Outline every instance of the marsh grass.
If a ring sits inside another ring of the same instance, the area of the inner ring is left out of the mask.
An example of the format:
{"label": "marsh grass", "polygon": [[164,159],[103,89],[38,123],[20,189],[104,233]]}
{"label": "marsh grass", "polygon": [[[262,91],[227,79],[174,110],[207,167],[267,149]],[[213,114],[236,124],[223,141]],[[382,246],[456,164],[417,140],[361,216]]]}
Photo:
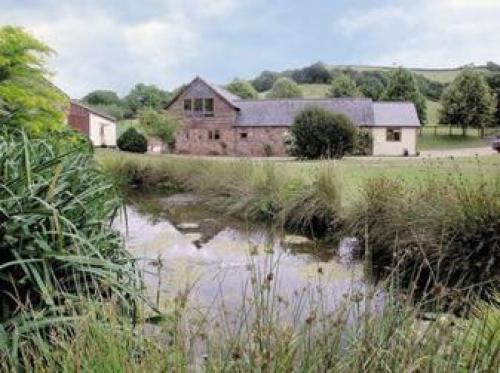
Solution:
{"label": "marsh grass", "polygon": [[500,177],[494,178],[483,179],[478,183],[471,183],[464,177],[455,177],[442,180],[427,180],[418,187],[409,190],[399,181],[382,177],[369,180],[363,188],[363,198],[352,209],[350,220],[350,232],[358,238],[363,246],[368,247],[371,253],[375,275],[379,279],[396,270],[398,274],[398,283],[404,289],[415,283],[414,290],[424,297],[432,297],[435,292],[448,295],[451,303],[465,304],[469,295],[476,295],[484,299],[492,298],[500,290]]}
{"label": "marsh grass", "polygon": [[49,339],[53,330],[69,330],[79,317],[85,315],[85,299],[114,299],[124,312],[133,312],[136,294],[135,275],[132,262],[123,249],[121,237],[108,226],[121,205],[116,190],[97,169],[91,153],[76,146],[68,146],[62,150],[58,149],[49,141],[28,139],[25,133],[3,134],[0,139],[0,358],[8,358],[15,362],[23,345],[44,345],[43,341]]}

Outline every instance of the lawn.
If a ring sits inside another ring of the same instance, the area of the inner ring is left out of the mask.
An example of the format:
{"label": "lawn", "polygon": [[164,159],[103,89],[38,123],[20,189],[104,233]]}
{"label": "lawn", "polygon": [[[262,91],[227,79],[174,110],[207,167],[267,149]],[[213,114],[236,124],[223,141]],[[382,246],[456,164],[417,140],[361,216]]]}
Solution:
{"label": "lawn", "polygon": [[488,146],[488,142],[477,136],[472,136],[450,135],[441,134],[435,135],[431,133],[423,133],[418,139],[418,146],[420,150],[436,150],[443,149],[466,148],[470,148]]}
{"label": "lawn", "polygon": [[286,185],[291,180],[299,180],[303,183],[308,183],[316,177],[320,171],[326,167],[331,167],[340,183],[345,202],[350,201],[357,196],[361,185],[368,179],[379,176],[386,176],[400,180],[410,185],[427,180],[441,180],[448,177],[466,177],[472,179],[495,176],[500,168],[500,157],[494,156],[472,157],[466,157],[454,159],[432,159],[418,158],[410,159],[352,158],[341,160],[303,161],[259,161],[246,158],[237,159],[219,158],[204,158],[183,156],[157,155],[146,154],[141,155],[110,150],[96,149],[96,160],[102,164],[105,170],[117,177],[121,177],[132,169],[141,170],[146,173],[146,180],[160,184],[160,181],[166,174],[182,181],[200,174],[205,175],[202,179],[205,188],[213,183],[218,184],[232,173],[246,175],[244,169],[251,173],[256,169],[264,173],[271,168],[277,176],[278,184]]}

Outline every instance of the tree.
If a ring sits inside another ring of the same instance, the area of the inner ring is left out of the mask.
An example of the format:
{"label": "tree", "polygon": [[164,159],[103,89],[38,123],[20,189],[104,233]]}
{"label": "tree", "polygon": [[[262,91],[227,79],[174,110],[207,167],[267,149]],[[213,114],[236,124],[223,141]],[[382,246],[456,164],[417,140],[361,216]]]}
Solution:
{"label": "tree", "polygon": [[387,88],[382,97],[383,100],[394,101],[410,101],[414,103],[421,123],[424,124],[426,121],[426,103],[425,98],[420,91],[418,87],[413,73],[406,69],[400,67],[394,71],[391,77]]}
{"label": "tree", "polygon": [[89,93],[83,97],[82,102],[91,105],[121,105],[121,101],[116,92],[109,90],[96,90]]}
{"label": "tree", "polygon": [[282,77],[277,80],[274,84],[271,90],[266,97],[271,98],[299,98],[303,96],[302,91],[299,85],[292,80],[288,78]]}
{"label": "tree", "polygon": [[342,157],[344,154],[352,152],[356,141],[356,137],[357,129],[351,120],[343,114],[334,113],[318,107],[311,107],[303,110],[295,117],[294,122],[290,129],[291,142],[293,146],[291,149],[291,155],[303,158],[313,159],[322,157],[333,158]]}
{"label": "tree", "polygon": [[27,33],[22,28],[9,26],[0,27],[0,117],[2,124],[16,128],[24,128],[31,136],[37,136],[52,132],[60,132],[66,129],[65,121],[68,99],[62,92],[49,82],[49,74],[46,68],[45,59],[54,53],[50,48]]}
{"label": "tree", "polygon": [[175,135],[181,126],[179,121],[165,113],[158,112],[151,108],[144,108],[139,113],[139,122],[141,126],[145,130],[148,135],[158,137],[166,144],[170,146],[175,143]]}
{"label": "tree", "polygon": [[376,101],[380,99],[383,94],[385,90],[385,86],[383,82],[379,79],[374,76],[370,75],[362,74],[359,79],[357,83],[362,94],[366,97],[368,97]]}
{"label": "tree", "polygon": [[441,100],[442,108],[440,115],[440,123],[446,124],[450,124],[462,127],[464,137],[468,127],[483,128],[492,125],[494,121],[494,115],[495,107],[494,97],[483,75],[470,69],[466,69],[457,76],[444,93]]}
{"label": "tree", "polygon": [[140,133],[139,133],[135,128],[131,127],[121,135],[117,141],[117,145],[120,150],[125,151],[137,153],[145,153],[147,150],[147,145],[148,145],[146,137]]}
{"label": "tree", "polygon": [[487,82],[493,92],[495,96],[496,102],[495,123],[496,126],[500,126],[500,74],[496,73],[497,74],[489,74],[486,76]]}
{"label": "tree", "polygon": [[345,97],[359,97],[363,95],[357,86],[355,81],[349,76],[344,73],[333,80],[332,84],[328,93],[328,97],[338,98]]}
{"label": "tree", "polygon": [[116,92],[109,90],[94,90],[82,98],[82,102],[86,103],[90,105],[120,105],[121,101]]}
{"label": "tree", "polygon": [[493,72],[497,72],[500,71],[500,65],[494,62],[490,61],[486,63],[486,69]]}
{"label": "tree", "polygon": [[271,89],[273,85],[280,76],[280,74],[275,72],[269,71],[263,71],[260,75],[250,82],[253,86],[258,92],[262,92],[267,91]]}
{"label": "tree", "polygon": [[127,107],[129,116],[134,116],[143,108],[152,108],[156,110],[160,110],[164,108],[172,96],[167,92],[154,85],[147,85],[140,83],[136,85],[124,99],[125,104]]}
{"label": "tree", "polygon": [[325,84],[330,82],[332,77],[327,67],[322,62],[318,62],[304,68],[291,71],[290,75],[293,80],[298,83],[304,83],[311,84],[316,83],[321,84]]}
{"label": "tree", "polygon": [[247,81],[243,80],[235,79],[226,87],[228,91],[244,99],[254,99],[258,97],[258,93],[252,85]]}

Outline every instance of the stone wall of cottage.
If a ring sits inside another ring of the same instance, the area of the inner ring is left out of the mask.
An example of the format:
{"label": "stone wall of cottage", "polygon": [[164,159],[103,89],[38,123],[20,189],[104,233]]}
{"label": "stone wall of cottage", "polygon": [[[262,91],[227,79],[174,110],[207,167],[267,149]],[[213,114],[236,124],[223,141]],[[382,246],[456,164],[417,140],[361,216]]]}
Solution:
{"label": "stone wall of cottage", "polygon": [[[178,134],[176,140],[176,152],[183,154],[210,155],[245,156],[285,156],[286,152],[283,142],[287,127],[268,127],[264,128],[260,127],[237,127],[233,128],[218,129],[219,139],[214,139],[214,129],[198,128],[185,129]],[[209,138],[210,131],[212,131],[212,139]]]}

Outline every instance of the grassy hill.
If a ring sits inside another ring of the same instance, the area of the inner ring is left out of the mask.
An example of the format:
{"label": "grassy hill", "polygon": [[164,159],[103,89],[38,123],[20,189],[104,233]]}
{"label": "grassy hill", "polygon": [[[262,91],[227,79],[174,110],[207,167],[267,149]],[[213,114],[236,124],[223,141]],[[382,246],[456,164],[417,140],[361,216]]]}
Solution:
{"label": "grassy hill", "polygon": [[[409,70],[417,74],[423,75],[425,77],[431,80],[439,82],[444,84],[449,83],[464,69],[462,68],[440,68],[436,69],[424,68],[409,68]],[[351,69],[357,71],[390,71],[395,69],[395,67],[381,66],[355,65],[328,65],[332,69]],[[486,68],[483,66],[478,66],[474,68],[479,71],[486,72]]]}

